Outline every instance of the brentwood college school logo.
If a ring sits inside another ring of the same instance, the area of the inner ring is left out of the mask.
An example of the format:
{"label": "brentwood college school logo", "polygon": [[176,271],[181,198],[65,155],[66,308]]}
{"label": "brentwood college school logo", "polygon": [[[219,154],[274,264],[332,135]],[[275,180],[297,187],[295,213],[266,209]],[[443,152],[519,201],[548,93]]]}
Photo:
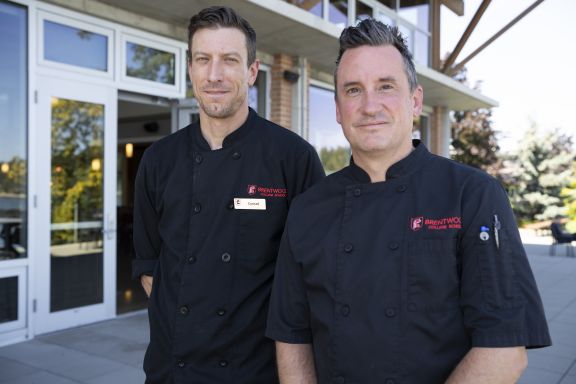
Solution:
{"label": "brentwood college school logo", "polygon": [[251,184],[247,184],[247,192],[249,196],[269,197],[278,198],[287,198],[287,192],[286,188],[264,187]]}
{"label": "brentwood college school logo", "polygon": [[461,221],[461,217],[457,216],[439,218],[437,219],[425,218],[422,216],[410,218],[410,228],[414,231],[418,231],[424,228],[428,230],[438,230],[457,229],[461,229],[462,225]]}

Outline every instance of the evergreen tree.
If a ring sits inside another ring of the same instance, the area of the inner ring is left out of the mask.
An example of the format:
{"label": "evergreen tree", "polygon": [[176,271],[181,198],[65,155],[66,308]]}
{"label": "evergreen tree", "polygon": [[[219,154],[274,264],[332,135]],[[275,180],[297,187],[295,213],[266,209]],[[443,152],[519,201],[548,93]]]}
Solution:
{"label": "evergreen tree", "polygon": [[459,111],[454,111],[452,115],[452,132],[451,157],[455,160],[486,171],[492,175],[497,177],[501,162],[498,153],[499,149],[495,131],[492,127],[491,115],[492,113],[490,109],[477,109],[479,110]]}
{"label": "evergreen tree", "polygon": [[564,215],[566,211],[561,195],[562,189],[568,186],[569,180],[574,175],[572,164],[575,158],[572,149],[572,142],[571,137],[561,134],[558,130],[550,131],[540,134],[536,124],[532,124],[521,141],[518,150],[512,157],[515,167],[511,174],[513,182],[509,191],[515,212],[520,221],[547,220],[552,219],[558,215]]}

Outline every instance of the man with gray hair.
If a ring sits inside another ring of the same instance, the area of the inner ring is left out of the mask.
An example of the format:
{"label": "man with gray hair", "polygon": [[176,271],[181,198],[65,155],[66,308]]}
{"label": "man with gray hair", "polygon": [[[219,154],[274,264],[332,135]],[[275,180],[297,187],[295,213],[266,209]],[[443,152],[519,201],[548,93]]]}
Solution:
{"label": "man with gray hair", "polygon": [[497,181],[483,172],[432,154],[417,140],[412,140],[413,120],[422,112],[423,90],[418,84],[412,57],[397,29],[369,18],[342,32],[335,76],[336,118],[351,146],[353,157],[349,166],[329,176],[295,199],[288,216],[277,263],[266,334],[276,341],[278,367],[281,383],[513,383],[519,378],[527,364],[526,349],[551,345],[541,300],[505,192]]}

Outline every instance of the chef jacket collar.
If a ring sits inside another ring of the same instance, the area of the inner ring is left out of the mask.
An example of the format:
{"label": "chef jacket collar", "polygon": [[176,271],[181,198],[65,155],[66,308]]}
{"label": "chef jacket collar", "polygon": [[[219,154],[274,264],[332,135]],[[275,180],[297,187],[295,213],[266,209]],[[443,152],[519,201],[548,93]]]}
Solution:
{"label": "chef jacket collar", "polygon": [[[245,122],[238,128],[224,138],[222,148],[230,147],[239,142],[253,130],[257,114],[252,108],[249,108],[248,116]],[[200,127],[200,123],[199,121],[193,125],[191,130],[192,136],[192,151],[210,151],[211,149],[208,143],[202,134]]]}
{"label": "chef jacket collar", "polygon": [[[427,157],[429,156],[429,152],[426,147],[422,144],[420,140],[414,139],[412,141],[414,149],[409,155],[389,167],[386,173],[386,180],[408,175],[424,164]],[[366,171],[354,163],[353,157],[350,158],[350,166],[348,167],[350,176],[358,183],[370,183],[371,181],[370,177]]]}

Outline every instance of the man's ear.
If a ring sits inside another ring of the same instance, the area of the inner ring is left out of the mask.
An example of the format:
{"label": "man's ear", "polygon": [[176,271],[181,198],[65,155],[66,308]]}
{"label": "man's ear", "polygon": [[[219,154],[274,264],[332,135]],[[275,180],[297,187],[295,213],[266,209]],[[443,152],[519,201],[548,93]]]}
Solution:
{"label": "man's ear", "polygon": [[248,82],[250,86],[253,86],[256,80],[259,70],[259,65],[260,63],[258,59],[254,59],[256,60],[250,65],[248,69],[249,71],[249,75]]}

